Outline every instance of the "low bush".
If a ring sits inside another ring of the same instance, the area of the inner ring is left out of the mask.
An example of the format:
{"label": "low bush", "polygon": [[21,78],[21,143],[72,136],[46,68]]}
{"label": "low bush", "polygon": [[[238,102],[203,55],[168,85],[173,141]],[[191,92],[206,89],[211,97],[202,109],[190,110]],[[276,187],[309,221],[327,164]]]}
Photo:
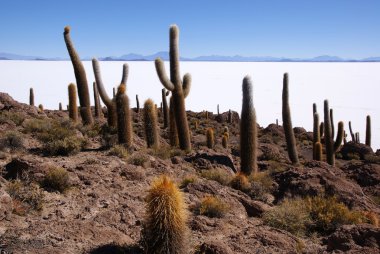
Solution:
{"label": "low bush", "polygon": [[235,189],[238,190],[245,192],[249,192],[250,188],[251,190],[251,185],[248,179],[244,174],[239,172],[235,176],[230,182],[230,186]]}
{"label": "low bush", "polygon": [[209,180],[213,180],[218,182],[223,185],[228,186],[231,181],[233,177],[233,175],[232,175],[224,169],[220,168],[215,168],[217,169],[202,170],[201,172],[201,176]]}
{"label": "low bush", "polygon": [[149,157],[146,155],[142,153],[136,153],[129,157],[128,162],[129,163],[133,165],[138,166],[147,167],[147,163],[149,162]]}
{"label": "low bush", "polygon": [[35,210],[39,211],[43,208],[44,196],[43,190],[37,184],[33,183],[25,183],[19,180],[14,180],[9,183],[7,187],[7,191],[17,205],[14,211],[20,215],[24,215],[27,211],[31,210]]}
{"label": "low bush", "polygon": [[188,175],[190,176],[185,176],[182,180],[179,186],[182,190],[182,188],[186,188],[190,183],[194,183],[197,179],[197,177],[193,175]]}
{"label": "low bush", "polygon": [[8,121],[12,121],[16,126],[20,126],[23,122],[25,118],[26,117],[22,114],[17,112],[1,111],[0,112],[0,124],[5,123]]}
{"label": "low bush", "polygon": [[22,150],[24,149],[24,143],[22,134],[16,131],[10,131],[5,133],[4,137],[0,138],[0,150],[10,149],[11,151]]}
{"label": "low bush", "polygon": [[51,168],[45,177],[42,183],[43,188],[44,188],[49,191],[57,191],[62,193],[66,191],[70,186],[70,182],[69,178],[68,173],[65,169],[61,168]]}
{"label": "low bush", "polygon": [[116,156],[122,159],[127,158],[128,156],[128,150],[122,145],[115,145],[110,149],[109,154],[109,155]]}
{"label": "low bush", "polygon": [[216,197],[212,196],[205,196],[201,201],[198,207],[198,211],[200,215],[204,215],[208,217],[215,218],[213,217],[220,218],[224,217],[226,213],[229,209],[229,206],[227,205],[222,201]]}

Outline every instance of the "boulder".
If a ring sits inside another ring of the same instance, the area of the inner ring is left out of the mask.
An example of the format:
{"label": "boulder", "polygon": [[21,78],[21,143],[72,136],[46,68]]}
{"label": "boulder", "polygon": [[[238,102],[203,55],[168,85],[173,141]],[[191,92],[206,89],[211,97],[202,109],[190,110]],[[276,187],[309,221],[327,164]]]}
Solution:
{"label": "boulder", "polygon": [[4,220],[5,219],[9,220],[13,210],[13,204],[12,199],[9,194],[4,191],[0,190],[0,221]]}
{"label": "boulder", "polygon": [[340,151],[342,155],[343,159],[344,159],[348,160],[353,158],[353,156],[357,156],[362,160],[364,160],[366,156],[371,155],[375,155],[371,147],[364,144],[351,142],[347,142],[347,143],[343,145]]}

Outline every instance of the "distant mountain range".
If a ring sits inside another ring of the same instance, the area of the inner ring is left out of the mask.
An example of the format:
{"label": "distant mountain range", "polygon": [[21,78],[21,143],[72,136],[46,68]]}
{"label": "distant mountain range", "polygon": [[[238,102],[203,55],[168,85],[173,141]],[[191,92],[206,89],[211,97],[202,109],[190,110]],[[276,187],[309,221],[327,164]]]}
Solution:
{"label": "distant mountain range", "polygon": [[[296,58],[274,57],[267,56],[261,57],[249,57],[236,55],[234,56],[211,55],[207,56],[202,56],[191,58],[181,57],[181,61],[208,61],[231,62],[380,62],[380,57],[372,57],[361,59],[345,59],[335,56],[331,56],[327,55],[319,56],[312,58]],[[136,54],[132,53],[120,56],[119,57],[115,56],[99,57],[98,59],[102,61],[154,61],[158,57],[164,60],[169,60],[169,53],[165,51],[150,55],[146,55]],[[48,58],[37,56],[26,56],[14,54],[6,53],[0,53],[0,60],[30,60],[53,61],[65,61],[70,59],[68,58],[61,58],[57,57],[53,58]],[[87,61],[92,59],[90,57],[86,57],[81,60]]]}

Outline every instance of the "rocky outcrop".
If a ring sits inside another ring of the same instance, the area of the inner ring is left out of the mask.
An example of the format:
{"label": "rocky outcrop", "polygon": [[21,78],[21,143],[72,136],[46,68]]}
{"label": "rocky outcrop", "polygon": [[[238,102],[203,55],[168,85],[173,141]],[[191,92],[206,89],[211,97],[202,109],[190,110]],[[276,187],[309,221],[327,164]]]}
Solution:
{"label": "rocky outcrop", "polygon": [[357,157],[362,160],[364,160],[366,156],[371,155],[375,155],[371,147],[367,146],[364,144],[359,143],[347,142],[347,143],[343,145],[340,151],[342,155],[343,159],[349,160]]}

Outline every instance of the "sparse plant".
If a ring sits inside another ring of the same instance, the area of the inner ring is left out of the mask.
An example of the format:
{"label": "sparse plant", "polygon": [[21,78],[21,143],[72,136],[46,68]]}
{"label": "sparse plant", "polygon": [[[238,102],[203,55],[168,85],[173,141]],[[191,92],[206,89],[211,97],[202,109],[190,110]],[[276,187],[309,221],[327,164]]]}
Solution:
{"label": "sparse plant", "polygon": [[109,152],[109,155],[116,156],[122,159],[127,158],[128,156],[128,150],[122,145],[116,145],[112,147]]}
{"label": "sparse plant", "polygon": [[180,184],[180,188],[183,189],[181,188],[186,188],[190,183],[194,183],[197,179],[198,178],[194,175],[187,175],[189,176],[185,176],[182,180]]}
{"label": "sparse plant", "polygon": [[149,157],[144,154],[140,153],[136,153],[132,155],[131,155],[128,160],[128,163],[138,166],[146,167],[146,165],[149,161]]}
{"label": "sparse plant", "polygon": [[242,192],[247,192],[251,189],[251,185],[246,175],[241,172],[240,172],[235,175],[235,177],[231,180],[230,185],[231,187],[237,190],[244,191]]}
{"label": "sparse plant", "polygon": [[233,177],[231,174],[224,169],[220,168],[215,168],[217,169],[202,170],[201,172],[201,176],[209,180],[213,180],[218,182],[223,185],[228,186],[231,181]]}
{"label": "sparse plant", "polygon": [[223,202],[223,201],[216,197],[212,196],[205,196],[201,201],[198,208],[198,211],[200,215],[204,215],[208,217],[215,218],[220,218],[224,217],[226,213],[229,209],[229,206]]}
{"label": "sparse plant", "polygon": [[16,131],[10,131],[5,133],[4,137],[0,138],[0,150],[9,149],[12,151],[21,150],[25,149],[24,148],[24,143],[23,139],[22,134]]}
{"label": "sparse plant", "polygon": [[26,214],[26,212],[30,210],[35,210],[39,211],[43,208],[44,194],[41,188],[37,184],[33,183],[25,183],[19,180],[13,180],[7,185],[7,190],[12,199],[17,200],[19,211],[24,210]]}

